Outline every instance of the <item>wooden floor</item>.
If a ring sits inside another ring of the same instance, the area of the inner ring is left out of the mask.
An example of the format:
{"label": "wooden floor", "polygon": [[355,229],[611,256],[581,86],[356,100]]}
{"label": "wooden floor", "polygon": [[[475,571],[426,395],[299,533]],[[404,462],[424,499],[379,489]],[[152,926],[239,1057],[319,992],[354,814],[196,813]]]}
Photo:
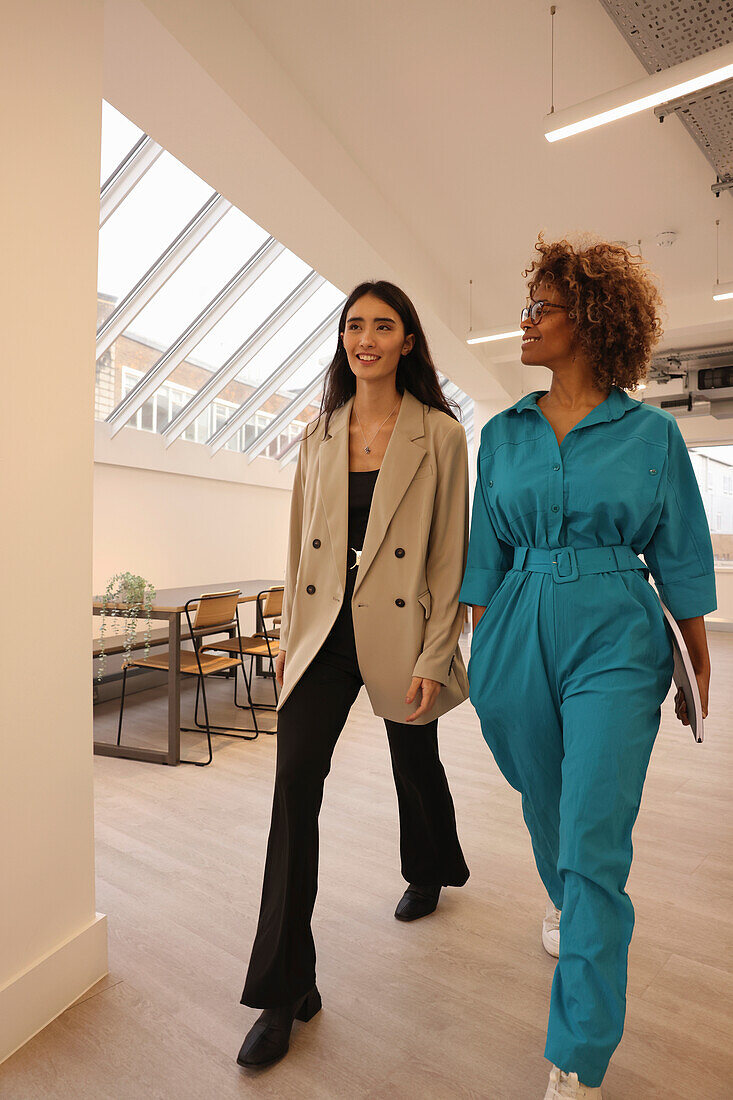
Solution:
{"label": "wooden floor", "polygon": [[[233,1059],[256,1013],[238,1004],[256,920],[271,797],[276,738],[263,736],[251,745],[218,737],[211,768],[170,768],[105,758],[96,758],[98,909],[110,919],[110,975],[0,1067],[2,1100],[190,1100],[226,1100],[245,1097],[435,1100],[471,1096],[491,1100],[542,1100],[548,1069],[542,1053],[553,962],[539,944],[544,897],[533,863],[517,797],[498,774],[469,703],[441,720],[442,754],[453,790],[462,842],[473,875],[464,889],[446,891],[436,914],[415,924],[400,924],[391,915],[404,886],[398,870],[396,804],[383,725],[372,717],[363,691],[336,750],[322,815],[321,886],[314,925],[319,954],[318,979],[325,1008],[309,1025],[296,1024],[288,1058],[258,1075],[239,1071]],[[667,701],[635,836],[635,861],[628,887],[636,908],[626,1032],[606,1077],[603,1100],[729,1100],[733,1095],[733,835],[730,795],[733,766],[733,634],[710,636],[714,673],[707,742],[697,747]],[[142,740],[165,726],[165,690],[131,697],[125,731]],[[96,710],[97,733],[112,735],[117,707],[110,702]],[[231,687],[220,681],[215,690],[226,717]],[[184,735],[186,751],[195,753],[195,735]]]}

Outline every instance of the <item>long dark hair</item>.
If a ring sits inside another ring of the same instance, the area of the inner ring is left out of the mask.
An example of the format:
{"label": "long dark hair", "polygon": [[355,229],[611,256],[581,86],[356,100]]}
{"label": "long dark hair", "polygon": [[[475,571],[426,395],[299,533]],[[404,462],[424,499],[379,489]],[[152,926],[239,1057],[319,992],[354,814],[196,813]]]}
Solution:
{"label": "long dark hair", "polygon": [[319,418],[316,423],[323,422],[326,433],[332,414],[346,403],[356,390],[356,379],[349,365],[342,338],[348,313],[356,301],[369,293],[394,309],[402,321],[406,336],[412,334],[415,340],[411,351],[400,358],[395,380],[397,390],[401,395],[406,389],[422,403],[439,410],[458,420],[452,406],[460,411],[458,404],[446,398],[441,388],[425,334],[413,303],[399,287],[385,280],[364,281],[354,288],[346,300],[339,319],[338,346],[326,374]]}

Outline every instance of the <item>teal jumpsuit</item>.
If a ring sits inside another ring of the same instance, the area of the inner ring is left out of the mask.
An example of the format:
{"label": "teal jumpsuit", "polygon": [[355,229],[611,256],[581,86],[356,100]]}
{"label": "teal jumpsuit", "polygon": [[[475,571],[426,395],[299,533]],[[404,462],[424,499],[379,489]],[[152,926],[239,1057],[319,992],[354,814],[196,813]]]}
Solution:
{"label": "teal jumpsuit", "polygon": [[460,595],[462,603],[487,607],[474,634],[468,671],[471,700],[481,720],[482,732],[508,782],[519,791],[539,873],[554,904],[561,910],[560,953],[552,988],[545,1057],[589,1086],[599,1086],[623,1031],[628,949],[635,916],[625,888],[632,857],[632,832],[663,702],[670,688],[673,662],[660,604],[639,554],[643,554],[662,599],[677,620],[703,615],[716,608],[712,546],[702,501],[684,440],[672,416],[615,389],[559,442],[532,393],[487,422],[481,436],[467,565]]}

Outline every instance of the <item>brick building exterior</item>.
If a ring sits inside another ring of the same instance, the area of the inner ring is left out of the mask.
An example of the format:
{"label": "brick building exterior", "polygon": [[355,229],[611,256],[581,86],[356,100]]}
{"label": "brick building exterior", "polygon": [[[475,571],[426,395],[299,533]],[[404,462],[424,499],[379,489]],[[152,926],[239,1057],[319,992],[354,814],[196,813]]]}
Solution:
{"label": "brick building exterior", "polygon": [[[96,362],[95,419],[105,420],[133,385],[154,366],[166,349],[123,333]],[[211,369],[191,360],[185,360],[176,367],[156,393],[129,423],[143,430],[160,432],[170,420],[211,377]],[[183,438],[203,442],[254,392],[255,387],[234,379],[222,389],[206,412],[186,430]],[[228,448],[239,451],[253,439],[288,403],[292,395],[276,393],[268,398],[247,425],[235,435]],[[318,415],[319,404],[317,400],[302,410],[294,424],[267,448],[264,455],[276,458],[290,443],[301,427]],[[98,294],[97,327],[110,315],[117,303],[116,299]]]}

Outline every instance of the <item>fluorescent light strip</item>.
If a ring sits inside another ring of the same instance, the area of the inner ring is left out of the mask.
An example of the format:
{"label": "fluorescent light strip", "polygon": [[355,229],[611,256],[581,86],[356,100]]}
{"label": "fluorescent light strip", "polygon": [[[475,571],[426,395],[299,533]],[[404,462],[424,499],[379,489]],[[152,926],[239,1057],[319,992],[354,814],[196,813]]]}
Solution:
{"label": "fluorescent light strip", "polygon": [[721,301],[733,299],[733,282],[725,283],[724,284],[716,283],[713,288],[713,299],[716,301]]}
{"label": "fluorescent light strip", "polygon": [[544,124],[545,137],[550,143],[657,106],[663,103],[688,96],[697,91],[733,78],[733,43],[731,43],[625,86],[545,117]]}
{"label": "fluorescent light strip", "polygon": [[470,334],[465,341],[470,345],[496,341],[513,338],[520,337],[524,334],[521,329],[509,331],[484,333],[479,332]]}

